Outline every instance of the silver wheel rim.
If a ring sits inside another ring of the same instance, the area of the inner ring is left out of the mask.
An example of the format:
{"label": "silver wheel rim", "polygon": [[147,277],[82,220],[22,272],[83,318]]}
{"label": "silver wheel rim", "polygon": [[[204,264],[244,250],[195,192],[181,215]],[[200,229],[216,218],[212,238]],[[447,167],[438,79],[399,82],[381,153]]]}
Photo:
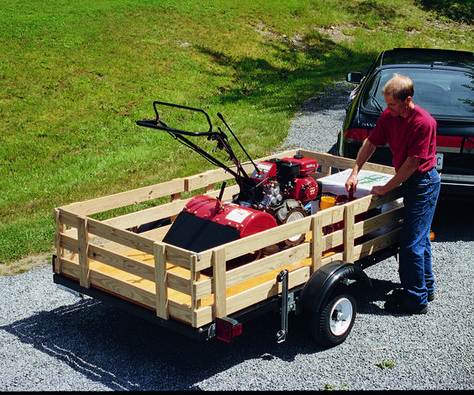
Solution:
{"label": "silver wheel rim", "polygon": [[330,320],[330,329],[333,335],[340,336],[344,334],[350,327],[353,315],[353,307],[351,302],[348,298],[343,297],[336,302],[331,311]]}

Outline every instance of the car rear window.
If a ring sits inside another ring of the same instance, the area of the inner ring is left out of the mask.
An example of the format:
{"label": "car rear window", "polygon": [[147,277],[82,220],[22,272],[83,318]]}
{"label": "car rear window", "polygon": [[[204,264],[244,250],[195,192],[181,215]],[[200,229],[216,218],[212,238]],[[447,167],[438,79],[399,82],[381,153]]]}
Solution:
{"label": "car rear window", "polygon": [[474,75],[464,72],[448,70],[414,69],[398,68],[400,69],[384,69],[379,71],[368,81],[363,93],[362,102],[362,107],[369,112],[381,112],[387,107],[382,92],[382,88],[389,79],[393,77],[395,73],[408,76],[413,80],[415,91],[412,101],[419,105],[435,116],[464,117],[474,118]]}

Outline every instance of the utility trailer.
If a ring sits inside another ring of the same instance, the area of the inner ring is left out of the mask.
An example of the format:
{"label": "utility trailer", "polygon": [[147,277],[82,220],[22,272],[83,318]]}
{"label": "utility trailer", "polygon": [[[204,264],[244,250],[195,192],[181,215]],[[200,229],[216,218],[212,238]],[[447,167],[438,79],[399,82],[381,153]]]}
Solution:
{"label": "utility trailer", "polygon": [[[54,282],[77,293],[87,295],[177,332],[201,340],[216,338],[230,342],[234,336],[244,333],[243,323],[271,311],[281,313],[281,328],[276,328],[277,342],[285,341],[290,313],[307,313],[310,332],[316,341],[326,347],[340,344],[348,335],[355,320],[357,304],[351,291],[351,283],[358,281],[370,286],[370,280],[362,269],[397,254],[404,207],[399,204],[388,210],[379,210],[400,199],[400,187],[383,196],[368,195],[230,242],[197,252],[162,242],[174,220],[193,196],[200,194],[225,200],[238,192],[238,186],[218,187],[233,176],[224,169],[216,169],[199,174],[95,199],[74,203],[55,209],[56,234],[55,239],[56,252],[53,258]],[[316,180],[353,166],[354,160],[300,149],[274,154],[272,159],[298,155],[317,160],[318,170],[310,176]],[[283,249],[274,249],[280,242],[305,234],[303,242]],[[363,169],[394,175],[394,168],[368,163]],[[156,202],[155,206],[119,215],[113,213],[146,202]],[[251,170],[252,164],[246,161],[242,166]]]}

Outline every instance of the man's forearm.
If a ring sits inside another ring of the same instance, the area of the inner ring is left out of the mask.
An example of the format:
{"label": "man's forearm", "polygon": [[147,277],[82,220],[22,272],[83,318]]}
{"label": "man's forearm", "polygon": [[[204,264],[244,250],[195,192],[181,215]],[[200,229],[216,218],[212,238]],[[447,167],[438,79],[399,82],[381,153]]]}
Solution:
{"label": "man's forearm", "polygon": [[353,168],[352,175],[357,175],[363,166],[369,159],[372,155],[376,148],[377,147],[373,144],[367,139],[365,139],[362,146],[359,150],[354,167]]}
{"label": "man's forearm", "polygon": [[385,185],[381,186],[374,186],[371,192],[379,195],[384,195],[401,184],[414,174],[421,162],[421,158],[408,157],[400,168],[396,173]]}

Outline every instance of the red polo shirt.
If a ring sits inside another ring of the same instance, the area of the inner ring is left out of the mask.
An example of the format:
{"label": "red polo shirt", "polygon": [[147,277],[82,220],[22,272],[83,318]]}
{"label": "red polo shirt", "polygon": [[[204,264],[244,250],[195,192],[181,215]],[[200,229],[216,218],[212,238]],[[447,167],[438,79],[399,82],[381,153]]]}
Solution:
{"label": "red polo shirt", "polygon": [[417,170],[419,172],[428,171],[436,165],[436,121],[427,111],[415,104],[415,107],[407,118],[396,117],[392,117],[387,109],[382,113],[378,120],[374,129],[370,134],[368,138],[371,143],[377,146],[383,146],[388,144],[393,154],[393,164],[397,172],[408,157],[414,157],[423,159]]}

